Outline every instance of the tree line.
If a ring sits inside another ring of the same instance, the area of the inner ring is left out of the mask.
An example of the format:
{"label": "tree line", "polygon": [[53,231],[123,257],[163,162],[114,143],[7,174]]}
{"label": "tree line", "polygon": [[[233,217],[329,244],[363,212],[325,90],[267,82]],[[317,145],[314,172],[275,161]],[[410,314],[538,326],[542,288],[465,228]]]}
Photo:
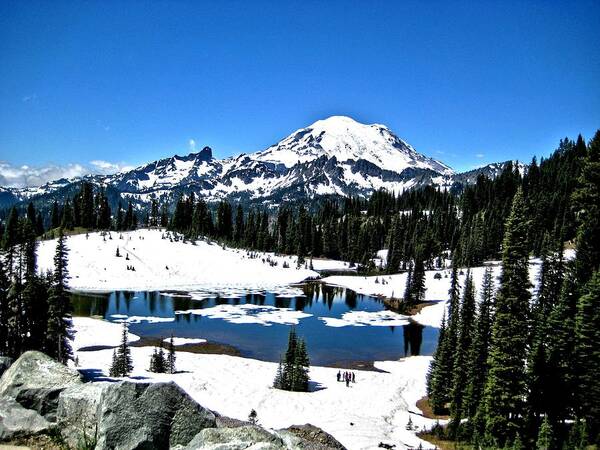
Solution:
{"label": "tree line", "polygon": [[[440,330],[438,345],[428,376],[427,390],[430,404],[435,414],[450,414],[449,426],[436,429],[444,437],[473,444],[479,448],[497,448],[582,449],[600,442],[600,301],[600,130],[589,143],[584,152],[577,148],[580,161],[572,164],[579,166],[579,178],[565,182],[575,187],[569,194],[549,192],[550,204],[560,196],[571,207],[555,217],[545,217],[546,226],[542,226],[528,204],[525,185],[518,186],[504,224],[501,255],[502,268],[496,293],[491,270],[486,270],[480,290],[480,300],[477,305],[471,274],[467,273],[461,297],[455,267],[452,274],[448,311]],[[529,277],[529,258],[539,244],[542,261],[537,290],[531,295]],[[571,232],[566,216],[574,218],[576,257],[567,261],[563,256],[563,238]]]}

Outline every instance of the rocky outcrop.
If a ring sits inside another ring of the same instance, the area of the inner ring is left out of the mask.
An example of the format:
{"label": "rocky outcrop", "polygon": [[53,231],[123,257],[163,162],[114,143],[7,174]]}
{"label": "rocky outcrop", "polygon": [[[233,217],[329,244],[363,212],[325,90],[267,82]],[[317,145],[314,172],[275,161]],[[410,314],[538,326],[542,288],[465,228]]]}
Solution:
{"label": "rocky outcrop", "polygon": [[30,351],[25,353],[16,361],[10,367],[2,376],[0,380],[0,398],[6,398],[14,400],[26,409],[33,410],[49,421],[55,421],[59,394],[65,389],[82,383],[80,373],[57,362],[43,353],[35,351]]}
{"label": "rocky outcrop", "polygon": [[176,445],[187,445],[198,432],[206,428],[215,426],[215,415],[195,402],[180,387],[173,383],[143,383],[121,382],[107,387],[102,394],[98,415],[98,438],[97,449],[108,449],[117,448],[128,449],[165,448]]}
{"label": "rocky outcrop", "polygon": [[100,406],[104,392],[115,383],[107,382],[97,382],[93,383],[87,383],[66,389],[60,393],[57,414],[57,422],[63,438],[70,447],[76,448],[87,447],[83,444],[97,441],[98,435],[98,426]]}
{"label": "rocky outcrop", "polygon": [[30,435],[48,431],[55,426],[39,414],[35,410],[26,409],[13,399],[9,398],[0,397],[0,441],[15,438],[24,435]]}
{"label": "rocky outcrop", "polygon": [[257,426],[250,425],[232,428],[210,428],[203,430],[195,436],[193,440],[185,447],[185,450],[241,450],[251,448],[255,448],[263,450],[283,450],[287,448],[281,439],[277,436]]}
{"label": "rocky outcrop", "polygon": [[345,447],[331,435],[319,428],[311,424],[296,425],[277,431],[289,448],[300,449],[318,450],[333,449],[345,449]]}

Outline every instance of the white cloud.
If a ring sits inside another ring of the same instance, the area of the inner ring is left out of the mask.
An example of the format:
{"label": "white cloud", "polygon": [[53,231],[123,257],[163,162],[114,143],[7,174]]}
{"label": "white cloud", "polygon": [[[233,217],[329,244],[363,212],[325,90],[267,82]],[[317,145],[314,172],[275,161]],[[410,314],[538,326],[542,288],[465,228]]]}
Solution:
{"label": "white cloud", "polygon": [[114,163],[102,160],[94,160],[90,162],[94,169],[94,173],[110,174],[132,170],[134,167],[130,165],[123,163]]}
{"label": "white cloud", "polygon": [[188,145],[189,143],[189,148],[191,152],[195,152],[196,150],[196,141],[193,139],[189,139]]}
{"label": "white cloud", "polygon": [[80,177],[89,174],[110,174],[130,170],[134,167],[122,163],[116,163],[100,160],[95,160],[86,165],[75,163],[71,163],[64,165],[51,164],[35,167],[27,165],[16,166],[4,161],[0,161],[0,186],[11,187],[34,187],[63,178],[71,178]]}
{"label": "white cloud", "polygon": [[480,159],[484,157],[485,155],[482,153],[477,153],[475,156]]}

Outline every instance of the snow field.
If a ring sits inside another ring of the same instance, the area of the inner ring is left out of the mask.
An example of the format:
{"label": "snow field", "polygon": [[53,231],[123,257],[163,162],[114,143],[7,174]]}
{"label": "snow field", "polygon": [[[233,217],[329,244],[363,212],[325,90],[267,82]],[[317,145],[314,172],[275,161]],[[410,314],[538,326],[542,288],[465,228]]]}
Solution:
{"label": "snow field", "polygon": [[[251,409],[256,409],[260,425],[275,429],[297,424],[311,423],[324,429],[350,449],[376,449],[379,442],[394,444],[400,449],[418,446],[422,442],[425,448],[427,443],[417,438],[414,432],[405,429],[410,415],[414,424],[420,428],[433,426],[434,421],[422,417],[414,405],[418,399],[425,395],[425,376],[431,357],[412,357],[397,361],[376,362],[376,367],[387,372],[355,371],[357,382],[346,387],[344,383],[336,381],[337,368],[311,367],[310,375],[314,390],[308,393],[298,393],[276,390],[271,387],[278,364],[250,359],[220,355],[195,354],[177,351],[177,374],[155,374],[147,371],[154,347],[131,347],[134,369],[131,376],[143,381],[174,381],[202,405],[230,417],[246,420]],[[79,344],[74,347],[94,345],[119,344],[122,326],[100,320],[75,317],[74,324]],[[98,369],[107,375],[112,358],[113,349],[77,353],[80,369]]]}

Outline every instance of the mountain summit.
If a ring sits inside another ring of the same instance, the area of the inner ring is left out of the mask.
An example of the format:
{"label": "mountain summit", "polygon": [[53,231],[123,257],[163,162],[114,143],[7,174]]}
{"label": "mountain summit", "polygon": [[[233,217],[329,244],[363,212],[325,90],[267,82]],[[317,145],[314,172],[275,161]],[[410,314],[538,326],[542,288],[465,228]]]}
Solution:
{"label": "mountain summit", "polygon": [[257,152],[253,156],[257,160],[281,163],[287,167],[313,160],[325,155],[329,158],[335,157],[339,162],[366,160],[384,169],[399,173],[408,168],[430,169],[443,174],[449,174],[453,173],[449,167],[442,163],[417,153],[414,148],[391,132],[386,126],[378,124],[362,124],[347,116],[332,116],[326,119],[320,120],[305,128],[299,129],[278,143],[261,152]]}

